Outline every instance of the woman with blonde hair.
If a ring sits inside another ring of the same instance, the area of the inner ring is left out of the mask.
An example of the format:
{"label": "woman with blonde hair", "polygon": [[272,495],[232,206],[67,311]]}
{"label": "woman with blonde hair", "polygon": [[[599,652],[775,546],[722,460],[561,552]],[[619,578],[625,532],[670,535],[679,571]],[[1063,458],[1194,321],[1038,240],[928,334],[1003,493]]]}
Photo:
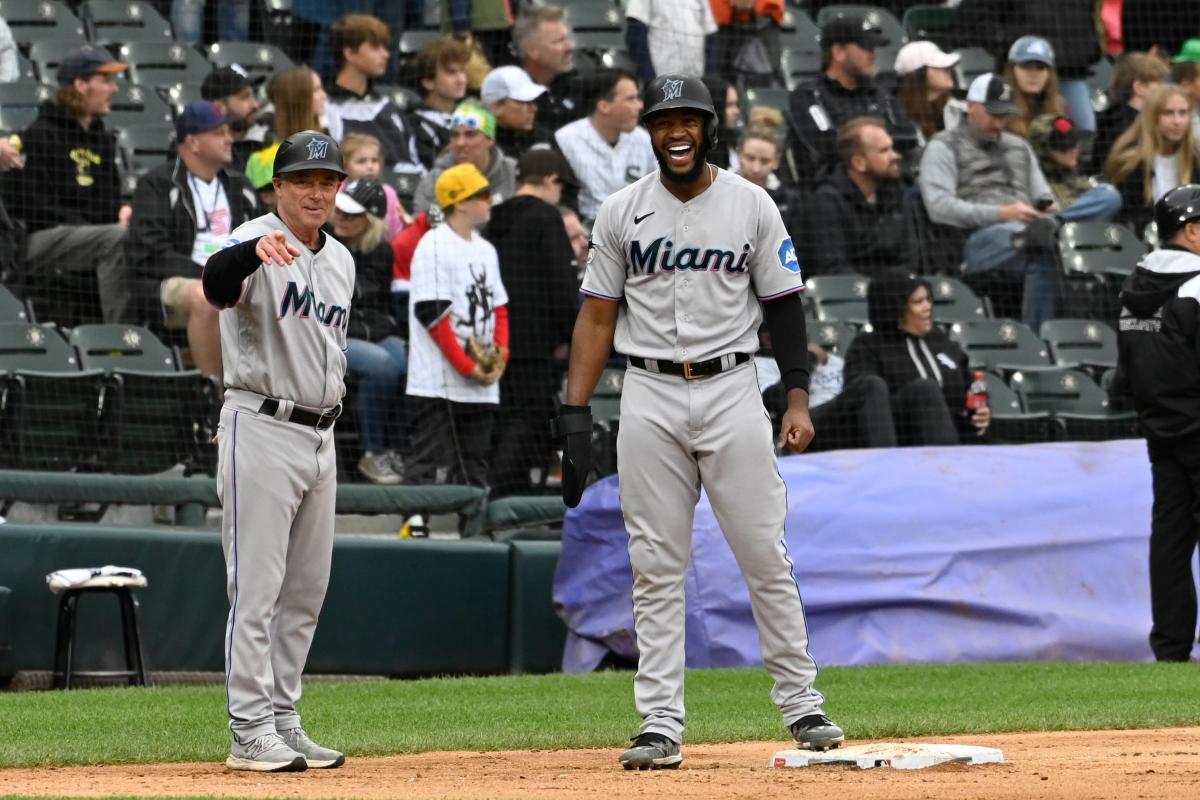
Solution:
{"label": "woman with blonde hair", "polygon": [[268,84],[267,93],[272,106],[276,142],[252,154],[247,161],[246,174],[255,188],[264,196],[264,203],[273,208],[273,202],[267,202],[274,196],[271,184],[274,159],[280,142],[295,133],[306,130],[324,130],[326,95],[320,78],[311,68],[300,66],[279,71],[273,75]]}
{"label": "woman with blonde hair", "polygon": [[[359,178],[379,178],[382,170],[382,159],[381,144],[378,138],[369,134],[359,133],[349,133],[344,136],[340,142],[346,170],[346,183]],[[383,220],[387,227],[389,241],[402,231],[412,220],[399,199],[394,188],[386,183],[383,186],[387,199],[387,210]]]}
{"label": "woman with blonde hair", "polygon": [[1115,142],[1104,168],[1104,177],[1121,191],[1124,208],[1122,220],[1134,225],[1139,233],[1152,218],[1154,203],[1170,190],[1180,185],[1192,183],[1196,177],[1196,141],[1191,124],[1188,98],[1182,89],[1173,85],[1159,85],[1151,91],[1137,119]]}
{"label": "woman with blonde hair", "polygon": [[1010,116],[1007,130],[1027,139],[1028,125],[1036,118],[1043,115],[1061,116],[1065,114],[1065,104],[1060,94],[1053,47],[1045,38],[1027,35],[1016,40],[1010,48],[1004,71],[1004,79],[1012,91],[1012,98],[1019,112]]}

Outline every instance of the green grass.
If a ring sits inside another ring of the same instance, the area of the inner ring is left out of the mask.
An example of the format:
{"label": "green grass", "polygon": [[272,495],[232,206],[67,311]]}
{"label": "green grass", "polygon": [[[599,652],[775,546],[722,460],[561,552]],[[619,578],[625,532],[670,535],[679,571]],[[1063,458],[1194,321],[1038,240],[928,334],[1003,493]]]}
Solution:
{"label": "green grass", "polygon": [[[826,709],[854,739],[1012,731],[1157,727],[1200,724],[1200,695],[1195,690],[1194,664],[1027,664],[831,668],[822,671],[817,687],[828,697]],[[611,672],[580,676],[562,675],[321,684],[308,686],[301,707],[307,729],[319,739],[357,756],[426,751],[619,747],[636,729],[631,672]],[[228,746],[222,689],[206,688],[121,689],[0,694],[0,766],[222,760]],[[762,670],[700,670],[687,673],[688,741],[693,743],[783,738],[784,730],[769,697],[771,681]]]}

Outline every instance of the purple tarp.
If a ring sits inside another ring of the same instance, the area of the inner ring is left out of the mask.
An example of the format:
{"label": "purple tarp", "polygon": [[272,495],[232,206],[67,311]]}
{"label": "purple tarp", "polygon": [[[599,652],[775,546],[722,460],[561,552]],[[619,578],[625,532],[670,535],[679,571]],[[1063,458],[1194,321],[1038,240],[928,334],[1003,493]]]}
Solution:
{"label": "purple tarp", "polygon": [[[1137,439],[1112,442],[842,451],[783,458],[779,469],[788,486],[787,545],[805,602],[813,657],[827,665],[1005,660],[1147,660],[1150,617],[1147,562],[1151,491],[1145,443]],[[614,475],[589,488],[580,506],[567,514],[553,598],[570,631],[562,668],[568,672],[591,671],[608,651],[636,659],[627,540]],[[759,665],[761,660],[747,589],[704,495],[696,509],[692,561],[687,573],[687,663],[690,668]]]}

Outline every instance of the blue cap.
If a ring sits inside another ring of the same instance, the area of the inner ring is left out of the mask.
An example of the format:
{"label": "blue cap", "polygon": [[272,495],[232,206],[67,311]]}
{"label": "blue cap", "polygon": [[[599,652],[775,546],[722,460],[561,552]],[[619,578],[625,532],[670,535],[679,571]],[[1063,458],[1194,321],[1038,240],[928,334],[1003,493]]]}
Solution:
{"label": "blue cap", "polygon": [[1052,45],[1044,38],[1032,35],[1027,35],[1019,38],[1011,46],[1008,55],[1008,60],[1015,64],[1024,64],[1032,62],[1041,62],[1052,68],[1055,68],[1055,55]]}
{"label": "blue cap", "polygon": [[227,122],[226,117],[214,103],[204,100],[200,100],[188,105],[176,120],[176,129],[177,141],[182,142],[187,135],[206,132],[214,129]]}

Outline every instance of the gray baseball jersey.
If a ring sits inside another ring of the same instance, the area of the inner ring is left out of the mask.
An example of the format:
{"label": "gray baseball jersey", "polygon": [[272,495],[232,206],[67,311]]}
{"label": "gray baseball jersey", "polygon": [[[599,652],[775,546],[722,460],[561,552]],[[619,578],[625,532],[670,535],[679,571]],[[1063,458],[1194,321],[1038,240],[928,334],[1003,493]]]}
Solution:
{"label": "gray baseball jersey", "polygon": [[804,289],[795,250],[775,204],[764,190],[724,170],[718,170],[713,186],[686,204],[675,198],[662,184],[657,171],[613,194],[603,205],[594,224],[582,292],[599,298],[624,300],[619,311],[614,344],[618,352],[648,358],[680,362],[701,361],[732,352],[756,353],[762,313],[759,302]]}
{"label": "gray baseball jersey", "polygon": [[293,402],[311,408],[335,407],[344,394],[347,329],[355,280],[355,266],[349,251],[331,236],[326,236],[324,246],[315,254],[299,241],[276,214],[267,214],[247,222],[235,229],[226,245],[230,246],[280,230],[301,253],[289,266],[264,265],[243,281],[242,295],[236,306],[219,314],[225,386]]}
{"label": "gray baseball jersey", "polygon": [[[783,539],[787,491],[774,459],[771,423],[763,407],[752,360],[740,365],[728,358],[723,372],[700,380],[630,366],[624,381],[617,449],[620,499],[629,541],[639,662],[634,695],[643,733],[657,733],[682,743],[684,728],[685,569],[690,556],[694,511],[703,486],[749,588],[764,664],[776,682],[772,695],[787,724],[820,711],[823,699],[813,687],[817,667],[809,654],[804,610]],[[777,208],[764,190],[719,169],[711,186],[688,202],[681,202],[664,187],[657,171],[606,199],[595,223],[583,291],[591,296],[620,302],[615,333],[616,348],[623,353],[657,361],[692,362],[756,351],[761,302],[803,289],[799,263]]]}
{"label": "gray baseball jersey", "polygon": [[[346,333],[355,278],[353,259],[344,246],[329,236],[316,254],[299,241],[276,215],[268,214],[243,224],[232,232],[228,247],[280,230],[302,254],[289,265],[262,264],[243,280],[239,299],[219,314],[226,393],[218,435],[218,489],[223,511],[222,537],[227,569],[227,590],[230,607],[225,639],[227,709],[232,733],[243,744],[269,733],[300,727],[296,705],[301,693],[301,677],[328,583],[334,532],[336,465],[333,430],[290,420],[294,406],[323,411],[337,405],[344,393]],[[280,401],[274,416],[259,412],[266,397]]]}

